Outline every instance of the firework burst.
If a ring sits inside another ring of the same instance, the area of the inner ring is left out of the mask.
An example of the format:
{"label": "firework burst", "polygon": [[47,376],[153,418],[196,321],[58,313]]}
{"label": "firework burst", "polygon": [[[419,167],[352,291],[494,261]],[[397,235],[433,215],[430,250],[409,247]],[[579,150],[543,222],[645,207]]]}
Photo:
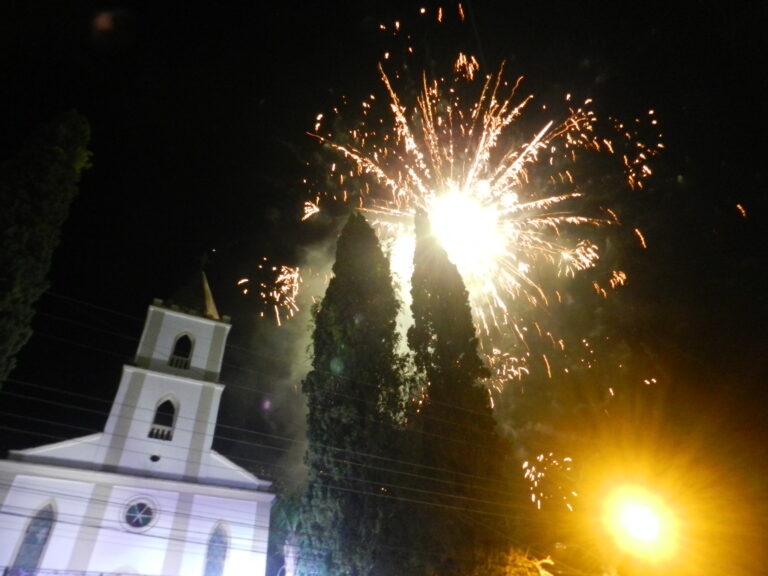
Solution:
{"label": "firework burst", "polygon": [[[627,124],[612,118],[599,119],[594,102],[565,94],[559,102],[545,104],[523,90],[523,77],[508,79],[503,65],[492,74],[482,73],[475,58],[460,53],[445,76],[423,73],[414,85],[404,71],[391,71],[386,53],[378,67],[379,89],[356,104],[345,100],[332,114],[318,115],[311,135],[333,153],[320,185],[310,185],[312,199],[305,202],[302,220],[311,219],[337,201],[365,212],[389,254],[407,316],[414,247],[414,214],[427,213],[434,232],[464,279],[476,324],[481,328],[481,346],[492,374],[486,385],[498,413],[518,403],[519,398],[542,393],[525,382],[536,366],[545,379],[579,370],[593,370],[596,353],[588,340],[565,341],[549,323],[549,307],[570,300],[569,285],[580,276],[598,299],[627,282],[627,274],[605,259],[607,230],[620,230],[618,210],[610,205],[620,193],[640,189],[651,174],[650,162],[663,147],[653,111]],[[577,493],[571,489],[573,458],[554,455],[569,452],[567,448],[553,452],[547,449],[522,467],[535,505],[540,508],[544,501],[560,502],[570,510]],[[628,233],[644,249],[646,241],[638,228]],[[641,134],[649,134],[652,144],[646,144]],[[610,387],[603,396],[613,398],[614,390]],[[539,422],[530,424],[530,430],[540,430]]]}
{"label": "firework burst", "polygon": [[[392,256],[393,269],[404,288],[408,284],[412,254],[414,213],[421,211],[429,215],[434,232],[465,279],[476,321],[486,333],[515,324],[511,311],[512,304],[521,300],[537,307],[560,297],[553,283],[541,279],[570,277],[595,266],[601,253],[597,243],[573,230],[580,227],[595,228],[618,223],[615,212],[590,202],[579,179],[578,158],[600,154],[617,156],[627,185],[636,189],[651,172],[647,161],[659,150],[638,143],[622,124],[612,121],[618,141],[599,134],[597,118],[589,99],[574,107],[566,95],[564,110],[552,113],[546,106],[534,107],[532,95],[520,96],[521,77],[512,82],[505,80],[503,67],[495,74],[481,76],[476,59],[460,54],[450,77],[432,80],[423,74],[420,89],[412,104],[407,104],[393,86],[395,77],[378,66],[386,102],[383,111],[375,94],[362,101],[362,120],[348,132],[323,131],[323,116],[319,116],[313,135],[352,163],[345,169],[334,163],[329,171],[337,177],[342,197],[368,214]],[[318,212],[325,195],[319,194],[305,206],[305,218]],[[626,277],[622,271],[612,270],[605,280],[606,287],[616,287]],[[536,115],[528,121],[522,112],[535,107]],[[603,284],[595,280],[595,291],[605,294]],[[620,146],[629,152],[616,153]]]}

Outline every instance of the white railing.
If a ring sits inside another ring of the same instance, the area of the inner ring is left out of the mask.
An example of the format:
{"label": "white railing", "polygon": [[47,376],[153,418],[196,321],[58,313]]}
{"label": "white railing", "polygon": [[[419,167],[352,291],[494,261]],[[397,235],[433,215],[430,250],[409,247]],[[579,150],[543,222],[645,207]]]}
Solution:
{"label": "white railing", "polygon": [[185,356],[171,355],[169,359],[169,365],[174,368],[188,369],[190,365],[190,358]]}
{"label": "white railing", "polygon": [[171,426],[167,426],[158,424],[153,424],[150,429],[149,436],[151,438],[163,440],[168,441],[172,440],[173,433],[173,429]]}

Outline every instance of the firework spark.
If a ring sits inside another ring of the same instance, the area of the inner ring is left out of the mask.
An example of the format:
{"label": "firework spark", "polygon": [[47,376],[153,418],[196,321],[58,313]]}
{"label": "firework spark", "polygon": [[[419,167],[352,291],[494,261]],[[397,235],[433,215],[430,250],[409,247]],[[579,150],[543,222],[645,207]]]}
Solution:
{"label": "firework spark", "polygon": [[[264,308],[260,314],[264,318],[267,310],[273,315],[277,324],[281,325],[283,318],[292,318],[299,309],[296,299],[299,292],[302,280],[299,268],[282,265],[272,265],[265,256],[256,267],[258,279],[254,281],[249,277],[242,278],[236,283],[241,293],[246,296],[252,293],[258,294]],[[256,289],[252,289],[252,284],[256,285]]]}
{"label": "firework spark", "polygon": [[494,407],[493,393],[501,394],[503,391],[503,384],[513,380],[522,380],[522,378],[530,373],[527,363],[528,363],[530,354],[528,353],[523,357],[517,357],[510,353],[494,347],[491,352],[485,355],[487,364],[493,376],[489,380],[486,385],[491,397],[491,406]]}
{"label": "firework spark", "polygon": [[[573,462],[571,457],[557,458],[553,452],[539,454],[534,461],[527,461],[523,462],[524,477],[528,482],[531,501],[538,509],[542,508],[543,501],[554,498],[560,500],[569,511],[573,511],[572,500],[578,497],[578,492],[563,487],[571,483],[567,479],[573,469]],[[553,491],[552,486],[545,487],[545,484],[553,484],[557,487]]]}

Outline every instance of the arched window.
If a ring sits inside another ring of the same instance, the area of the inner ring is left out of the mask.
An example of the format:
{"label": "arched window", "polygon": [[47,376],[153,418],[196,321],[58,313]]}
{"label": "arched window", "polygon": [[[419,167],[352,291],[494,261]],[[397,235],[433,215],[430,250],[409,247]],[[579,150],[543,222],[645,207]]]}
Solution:
{"label": "arched window", "polygon": [[226,532],[221,525],[217,525],[208,542],[204,576],[222,576],[227,553],[228,545]]}
{"label": "arched window", "polygon": [[148,437],[168,441],[172,440],[175,423],[176,413],[176,405],[169,399],[167,399],[157,406],[153,421]]}
{"label": "arched window", "polygon": [[227,558],[227,534],[220,523],[213,532],[208,540],[208,549],[205,554],[205,572],[204,576],[221,576],[224,572],[224,563]]}
{"label": "arched window", "polygon": [[21,576],[36,573],[38,568],[54,522],[54,512],[52,504],[48,504],[40,510],[29,522],[21,544],[13,563],[8,572],[8,576]]}
{"label": "arched window", "polygon": [[178,337],[175,342],[172,353],[169,359],[169,365],[175,368],[189,369],[192,352],[193,342],[189,335],[184,334]]}

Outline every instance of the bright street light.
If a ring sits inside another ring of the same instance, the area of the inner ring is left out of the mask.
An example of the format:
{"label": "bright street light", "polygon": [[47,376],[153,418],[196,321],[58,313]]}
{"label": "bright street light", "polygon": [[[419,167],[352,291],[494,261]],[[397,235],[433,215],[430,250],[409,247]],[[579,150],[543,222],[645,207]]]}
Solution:
{"label": "bright street light", "polygon": [[620,548],[630,554],[651,561],[659,561],[671,557],[676,549],[678,528],[675,516],[663,500],[646,489],[636,485],[623,485],[609,493],[604,505],[603,520],[606,527]]}

